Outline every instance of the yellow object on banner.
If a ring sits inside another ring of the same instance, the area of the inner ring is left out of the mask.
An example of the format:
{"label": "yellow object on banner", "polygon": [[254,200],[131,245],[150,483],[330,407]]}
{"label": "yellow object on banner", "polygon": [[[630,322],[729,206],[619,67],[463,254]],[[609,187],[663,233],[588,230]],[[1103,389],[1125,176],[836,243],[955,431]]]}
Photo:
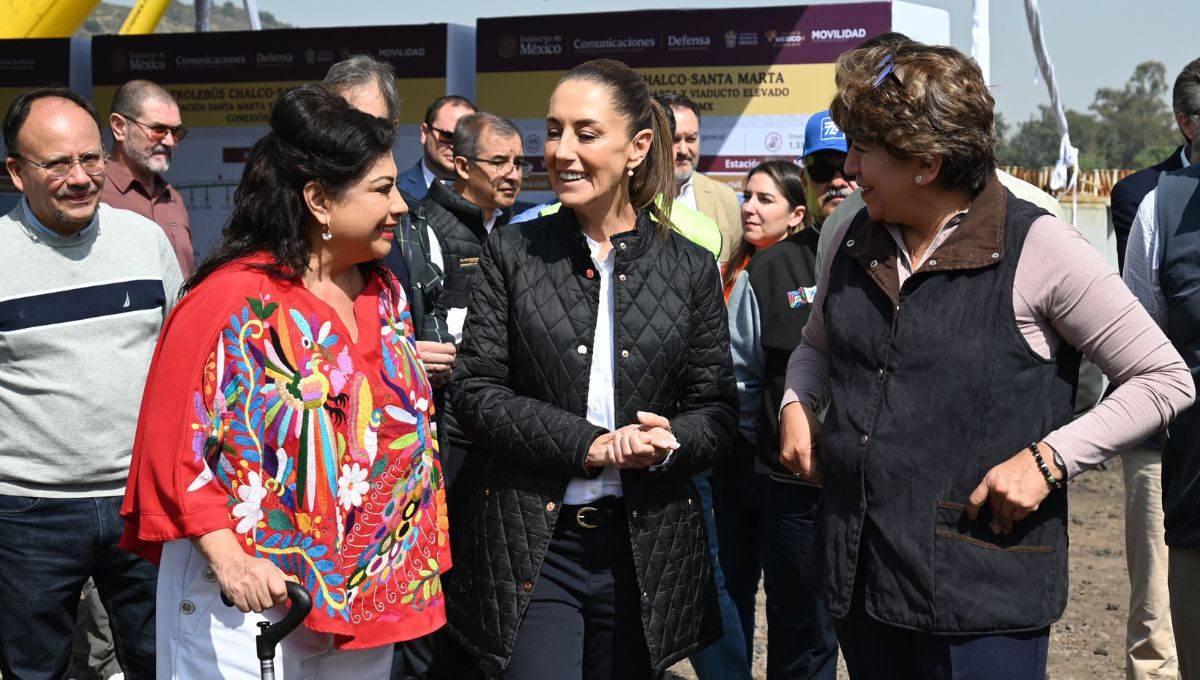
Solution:
{"label": "yellow object on banner", "polygon": [[31,0],[26,2],[10,2],[4,4],[8,7],[7,14],[0,23],[0,39],[25,38],[45,38],[70,37],[99,4],[99,0],[75,0],[68,2],[57,0]]}
{"label": "yellow object on banner", "polygon": [[138,0],[137,4],[133,7],[119,31],[119,35],[131,35],[152,34],[161,18],[170,4],[170,0]]}

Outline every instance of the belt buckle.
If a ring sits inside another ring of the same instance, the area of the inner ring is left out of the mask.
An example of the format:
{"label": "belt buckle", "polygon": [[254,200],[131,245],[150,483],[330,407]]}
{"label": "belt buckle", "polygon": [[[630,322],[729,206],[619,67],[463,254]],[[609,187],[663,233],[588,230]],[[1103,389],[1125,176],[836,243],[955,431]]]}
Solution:
{"label": "belt buckle", "polygon": [[598,508],[589,506],[585,506],[580,508],[576,511],[575,518],[577,525],[586,529],[594,529],[599,528],[599,524],[594,524],[589,522],[584,519],[585,512],[599,512]]}

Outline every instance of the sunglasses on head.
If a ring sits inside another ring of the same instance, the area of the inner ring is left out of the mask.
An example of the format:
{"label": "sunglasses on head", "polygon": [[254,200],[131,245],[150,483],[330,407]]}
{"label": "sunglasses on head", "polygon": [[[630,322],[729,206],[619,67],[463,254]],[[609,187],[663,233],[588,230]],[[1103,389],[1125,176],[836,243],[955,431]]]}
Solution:
{"label": "sunglasses on head", "polygon": [[846,172],[844,167],[845,155],[837,163],[826,157],[819,157],[815,156],[804,160],[805,171],[813,182],[820,183],[831,181],[836,173],[840,173],[846,180],[852,181],[854,176]]}

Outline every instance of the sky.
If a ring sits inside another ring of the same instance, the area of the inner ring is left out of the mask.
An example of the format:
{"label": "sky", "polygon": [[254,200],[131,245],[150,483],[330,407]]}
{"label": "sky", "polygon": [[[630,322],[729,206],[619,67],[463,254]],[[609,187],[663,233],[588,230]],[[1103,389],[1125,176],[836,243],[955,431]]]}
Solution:
{"label": "sky", "polygon": [[[1200,43],[1187,35],[1200,24],[1200,0],[1043,0],[1039,2],[1046,44],[1059,82],[1060,93],[1066,108],[1086,111],[1099,87],[1122,87],[1140,62],[1155,60],[1166,64],[1169,83],[1191,59],[1200,57]],[[508,0],[503,4],[490,0],[452,0],[448,3],[405,0],[256,0],[260,11],[269,11],[279,20],[301,27],[449,23],[472,25],[477,18],[642,9],[681,9],[679,0]],[[1035,77],[1037,68],[1022,0],[991,0],[991,78],[998,109],[1011,126],[1033,116],[1039,104],[1050,103],[1045,81]],[[912,0],[912,2],[949,11],[951,44],[964,51],[970,51],[973,0]],[[827,4],[837,0],[745,0],[753,7],[801,4]],[[722,8],[743,6],[730,0],[687,0],[687,8]],[[1175,28],[1177,36],[1166,35],[1166,28]],[[115,0],[120,4],[133,5],[132,0]]]}

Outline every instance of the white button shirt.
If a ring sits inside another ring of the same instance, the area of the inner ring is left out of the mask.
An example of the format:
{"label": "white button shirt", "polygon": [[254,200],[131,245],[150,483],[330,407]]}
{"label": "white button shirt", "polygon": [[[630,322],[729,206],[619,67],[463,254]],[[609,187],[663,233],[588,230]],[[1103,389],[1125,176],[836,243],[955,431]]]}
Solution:
{"label": "white button shirt", "polygon": [[694,186],[694,172],[683,185],[679,189],[678,195],[675,200],[693,209],[698,209]]}
{"label": "white button shirt", "polygon": [[[593,264],[600,277],[600,288],[598,312],[594,340],[591,352],[591,365],[588,390],[587,419],[593,424],[611,431],[615,430],[614,328],[615,302],[612,285],[615,263],[615,249],[610,249],[603,261],[597,259],[601,244],[585,236]],[[566,505],[584,505],[606,496],[619,497],[623,495],[619,468],[610,465],[604,467],[602,473],[594,479],[574,478],[569,481],[563,501]],[[580,349],[586,351],[586,347],[581,344]]]}

